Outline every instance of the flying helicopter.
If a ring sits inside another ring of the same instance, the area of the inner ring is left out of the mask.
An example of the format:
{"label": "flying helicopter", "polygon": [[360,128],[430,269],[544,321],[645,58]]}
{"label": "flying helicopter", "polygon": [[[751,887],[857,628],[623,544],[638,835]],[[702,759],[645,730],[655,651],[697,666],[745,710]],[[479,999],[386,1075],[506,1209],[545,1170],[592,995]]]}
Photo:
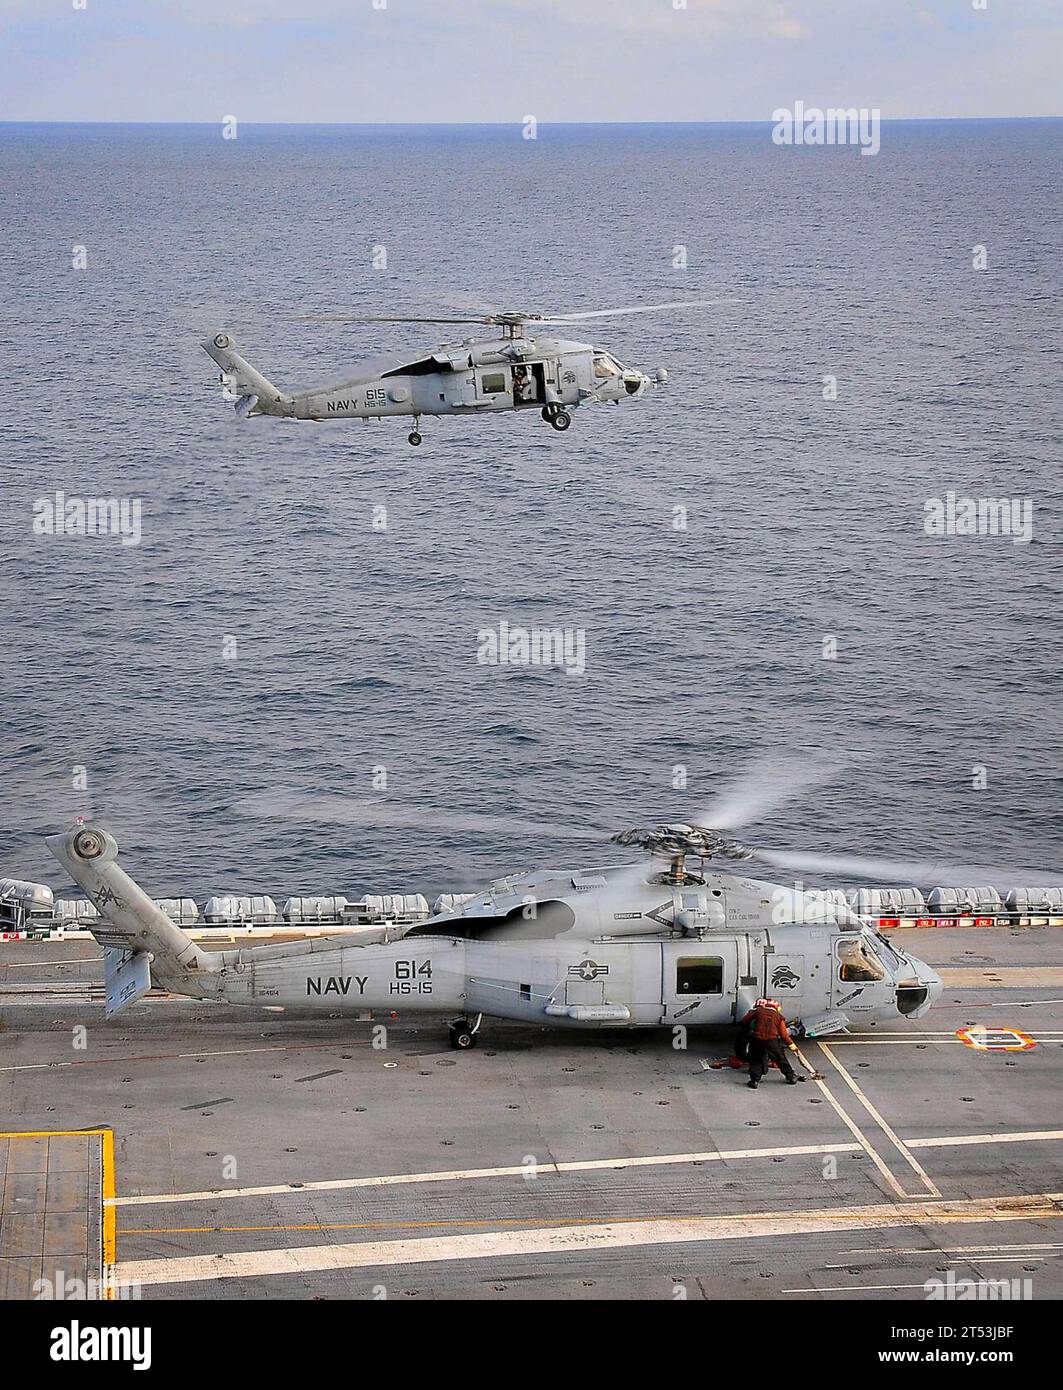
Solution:
{"label": "flying helicopter", "polygon": [[486,325],[500,330],[497,338],[469,338],[430,349],[375,358],[356,366],[338,383],[282,392],[238,353],[230,333],[220,331],[202,342],[202,347],[221,369],[222,393],[242,420],[265,415],[319,421],[342,419],[378,420],[392,416],[413,417],[408,442],[415,447],[422,443],[421,416],[466,416],[535,409],[556,432],[568,431],[576,407],[635,399],[668,380],[668,371],[660,366],[651,375],[622,364],[613,354],[592,344],[539,332],[610,317],[706,307],[721,300],[694,300],[560,314],[499,310],[471,317],[316,315],[299,316],[296,321],[333,323]]}
{"label": "flying helicopter", "polygon": [[922,1017],[941,994],[942,982],[931,968],[878,934],[835,893],[797,890],[749,876],[736,868],[756,852],[718,828],[677,824],[619,832],[613,841],[649,852],[643,861],[602,867],[528,870],[502,878],[468,900],[415,925],[368,928],[362,933],[219,951],[204,950],[118,866],[118,843],[104,827],[78,824],[71,831],[46,838],[47,846],[102,915],[86,924],[104,948],[108,1015],[142,996],[153,983],[171,992],[208,1000],[297,1012],[358,1013],[398,1009],[451,1014],[450,1043],[459,1050],[474,1046],[485,1015],[566,1029],[652,1028],[735,1023],[762,994],[776,994],[805,1036],[822,1036],[858,1023]]}

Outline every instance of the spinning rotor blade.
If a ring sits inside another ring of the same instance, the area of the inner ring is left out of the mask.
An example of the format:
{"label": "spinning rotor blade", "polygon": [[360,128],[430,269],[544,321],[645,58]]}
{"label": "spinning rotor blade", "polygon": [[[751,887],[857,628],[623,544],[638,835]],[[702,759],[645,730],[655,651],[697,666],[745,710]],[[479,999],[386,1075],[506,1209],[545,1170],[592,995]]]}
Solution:
{"label": "spinning rotor blade", "polygon": [[470,313],[464,316],[396,316],[335,314],[290,316],[291,322],[450,324],[479,324],[488,325],[531,324],[562,325],[588,320],[669,310],[711,306],[716,304],[740,302],[732,298],[717,298],[709,300],[675,301],[657,304],[624,306],[610,309],[559,314],[542,314],[514,310],[490,309],[483,305],[474,306],[487,311],[482,313]]}
{"label": "spinning rotor blade", "polygon": [[734,780],[698,818],[698,824],[733,831],[758,821],[774,810],[784,805],[809,788],[822,785],[837,778],[844,768],[840,762],[818,764],[790,756],[778,758],[763,758]]}
{"label": "spinning rotor blade", "polygon": [[838,855],[757,849],[755,859],[782,869],[820,874],[851,874],[877,880],[888,885],[941,885],[1010,887],[1015,886],[1041,887],[1058,885],[1063,874],[1050,875],[1038,871],[998,865],[965,865],[953,862],[901,861],[843,854]]}
{"label": "spinning rotor blade", "polygon": [[380,323],[460,324],[489,324],[493,322],[493,317],[426,317],[392,316],[324,315],[300,315],[290,317],[288,321],[297,322]]}
{"label": "spinning rotor blade", "polygon": [[471,813],[439,813],[399,804],[385,798],[375,801],[360,801],[336,794],[312,794],[281,788],[254,794],[236,803],[232,809],[240,814],[255,817],[371,827],[412,829],[436,832],[467,832],[486,835],[536,837],[546,840],[558,838],[586,840],[598,838],[594,829]]}
{"label": "spinning rotor blade", "polygon": [[534,316],[534,321],[550,324],[560,324],[616,316],[638,314],[664,310],[711,306],[716,304],[740,302],[732,297],[689,301],[677,301],[646,305],[625,306],[603,310]]}

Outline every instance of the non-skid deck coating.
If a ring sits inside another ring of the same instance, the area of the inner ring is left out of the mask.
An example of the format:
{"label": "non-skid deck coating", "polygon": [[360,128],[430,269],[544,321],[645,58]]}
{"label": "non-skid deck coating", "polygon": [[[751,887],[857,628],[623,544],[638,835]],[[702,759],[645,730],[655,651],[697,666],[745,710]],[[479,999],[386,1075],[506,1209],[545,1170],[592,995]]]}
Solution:
{"label": "non-skid deck coating", "polygon": [[[436,1298],[631,1297],[926,1298],[928,1280],[1025,1280],[1037,1300],[1063,1295],[1063,931],[937,930],[898,934],[946,978],[943,1000],[923,1021],[897,1022],[801,1048],[825,1080],[788,1088],[774,1075],[753,1094],[741,1072],[710,1068],[730,1051],[725,1033],[691,1031],[687,1051],[673,1050],[670,1033],[560,1034],[486,1020],[478,1049],[460,1055],[448,1049],[444,1021],[407,1015],[389,1026],[386,1049],[374,1049],[367,1025],[340,1018],[307,1020],[152,996],[108,1024],[103,1021],[98,953],[89,943],[15,943],[0,952],[0,1104],[8,1130],[114,1128],[117,1198],[105,1206],[117,1231],[117,1280],[144,1297]],[[1020,1030],[1038,1042],[1029,1052],[984,1053],[963,1044],[956,1031],[969,1025]],[[85,1050],[73,1047],[78,1023],[88,1027]]]}
{"label": "non-skid deck coating", "polygon": [[104,1277],[105,1217],[103,1203],[108,1184],[110,1137],[99,1131],[82,1133],[0,1133],[0,1299],[22,1299],[46,1297],[98,1298],[106,1296]]}

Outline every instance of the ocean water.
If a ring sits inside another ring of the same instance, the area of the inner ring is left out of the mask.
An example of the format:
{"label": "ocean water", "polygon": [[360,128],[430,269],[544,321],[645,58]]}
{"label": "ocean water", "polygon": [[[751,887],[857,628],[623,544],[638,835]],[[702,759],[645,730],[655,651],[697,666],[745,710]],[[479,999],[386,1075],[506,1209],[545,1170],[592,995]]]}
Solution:
{"label": "ocean water", "polygon": [[[542,127],[533,143],[511,128],[245,127],[229,142],[214,127],[0,126],[3,581],[1,684],[4,777],[0,872],[63,883],[40,838],[80,813],[102,816],[122,841],[126,866],[154,893],[400,891],[471,887],[516,866],[609,862],[608,830],[663,819],[694,819],[729,778],[760,758],[844,763],[843,773],[772,811],[743,837],[777,847],[999,862],[1063,873],[1060,688],[1063,122],[891,123],[874,159],[854,149],[775,148],[767,126]],[[424,422],[423,448],[409,448],[404,424],[240,422],[223,400],[199,338],[226,327],[252,362],[281,385],[336,378],[365,356],[438,344],[442,327],[295,324],[296,313],[439,313],[455,295],[544,312],[719,297],[712,309],[596,322],[592,338],[631,365],[670,368],[671,384],[640,402],[577,412],[567,435],[554,434],[535,414]],[[477,664],[477,631],[502,622],[585,630],[587,673]],[[55,495],[141,499],[143,542],[34,535],[33,503]],[[948,493],[1032,501],[1034,539],[926,535],[923,504]]]}

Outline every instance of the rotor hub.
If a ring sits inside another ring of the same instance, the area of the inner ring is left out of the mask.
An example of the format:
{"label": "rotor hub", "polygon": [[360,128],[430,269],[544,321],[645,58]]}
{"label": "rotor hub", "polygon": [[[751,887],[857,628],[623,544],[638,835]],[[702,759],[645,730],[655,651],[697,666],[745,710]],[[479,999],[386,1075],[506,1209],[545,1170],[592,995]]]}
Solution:
{"label": "rotor hub", "polygon": [[725,831],[716,828],[681,824],[668,824],[650,828],[633,828],[611,835],[611,841],[623,845],[635,845],[654,854],[666,855],[675,860],[682,860],[689,853],[702,859],[723,858],[734,860],[748,860],[754,856],[754,849],[741,843]]}

